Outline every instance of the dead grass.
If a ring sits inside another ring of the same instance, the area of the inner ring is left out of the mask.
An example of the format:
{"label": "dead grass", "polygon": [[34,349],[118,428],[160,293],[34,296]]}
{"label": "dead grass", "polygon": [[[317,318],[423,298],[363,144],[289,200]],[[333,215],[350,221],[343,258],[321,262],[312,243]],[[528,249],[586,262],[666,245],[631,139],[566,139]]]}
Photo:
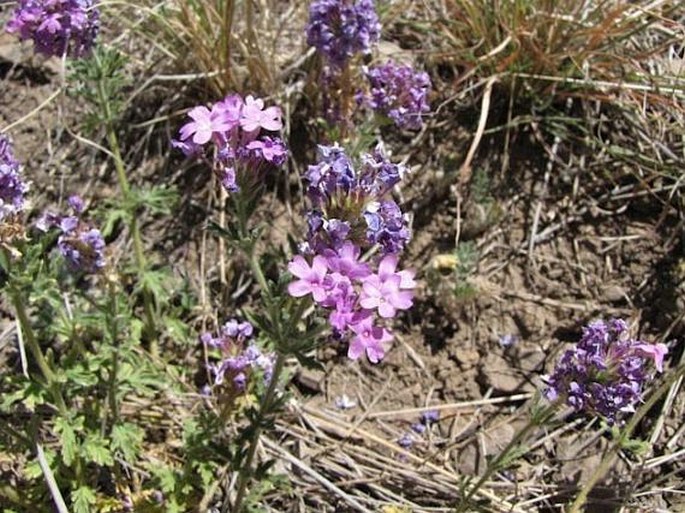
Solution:
{"label": "dead grass", "polygon": [[302,55],[301,36],[306,18],[306,2],[299,0],[284,3],[273,0],[248,1],[244,0],[165,0],[154,4],[147,4],[146,20],[141,26],[141,32],[166,56],[173,61],[175,73],[198,75],[205,80],[213,97],[221,97],[232,91],[253,91],[263,95],[275,94],[281,87],[285,69]]}

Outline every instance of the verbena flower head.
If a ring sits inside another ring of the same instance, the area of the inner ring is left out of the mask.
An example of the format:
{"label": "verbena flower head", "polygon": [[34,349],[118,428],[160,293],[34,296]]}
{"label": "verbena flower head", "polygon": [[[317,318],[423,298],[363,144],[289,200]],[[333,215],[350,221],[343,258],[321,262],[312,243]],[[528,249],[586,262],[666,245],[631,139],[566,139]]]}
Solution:
{"label": "verbena flower head", "polygon": [[[406,219],[390,195],[390,190],[401,180],[403,169],[387,160],[378,149],[372,154],[363,156],[357,167],[339,146],[321,146],[319,163],[309,167],[305,178],[308,182],[307,194],[314,208],[307,214],[309,230],[307,243],[302,245],[304,255],[296,255],[287,267],[295,278],[288,287],[289,294],[294,297],[310,296],[319,307],[329,311],[328,320],[335,338],[348,340],[348,358],[357,359],[364,355],[373,363],[379,362],[385,355],[392,340],[392,334],[385,325],[401,311],[410,308],[413,302],[414,272],[407,270],[397,270],[399,253],[410,237]],[[362,262],[361,252],[376,245],[381,249],[379,257],[370,262]]]}
{"label": "verbena flower head", "polygon": [[430,410],[422,413],[420,416],[419,422],[412,424],[411,428],[415,433],[422,434],[431,426],[439,421],[440,417],[439,411],[435,410]]}
{"label": "verbena flower head", "polygon": [[319,146],[319,162],[309,167],[305,177],[308,183],[307,194],[314,208],[308,213],[309,245],[316,252],[328,247],[339,250],[347,239],[364,248],[378,244],[384,254],[401,252],[411,237],[407,219],[389,193],[406,172],[402,166],[391,163],[378,147],[373,153],[362,155],[359,166],[355,166],[342,148],[335,146]]}
{"label": "verbena flower head", "polygon": [[558,362],[553,374],[546,379],[548,386],[545,393],[549,400],[561,399],[576,410],[599,415],[611,423],[618,421],[621,414],[635,411],[635,406],[641,401],[645,386],[652,379],[655,370],[661,372],[663,368],[663,359],[668,350],[664,344],[651,344],[630,338],[626,324],[623,320],[618,319],[607,322],[600,320],[591,323],[584,328],[582,338],[575,347],[565,352]]}
{"label": "verbena flower head", "polygon": [[232,398],[247,390],[252,375],[256,372],[262,375],[266,384],[270,381],[275,359],[273,353],[265,353],[252,341],[253,333],[253,326],[248,322],[242,322],[232,319],[222,326],[215,338],[211,333],[203,333],[199,339],[208,347],[217,349],[221,356],[219,362],[209,364],[209,369],[214,379],[214,385],[221,388],[221,393]]}
{"label": "verbena flower head", "polygon": [[367,104],[373,109],[391,118],[399,128],[417,130],[423,125],[422,115],[430,110],[427,99],[431,84],[428,73],[415,71],[411,66],[400,64],[390,60],[385,64],[370,68],[366,73],[369,84],[369,92],[358,96],[360,101]]}
{"label": "verbena flower head", "polygon": [[262,169],[267,166],[283,166],[287,157],[287,147],[277,134],[283,127],[280,108],[274,106],[266,107],[263,99],[248,96],[244,98],[236,94],[231,94],[212,106],[198,106],[190,110],[188,114],[191,120],[180,128],[178,140],[172,140],[172,145],[180,149],[187,156],[200,157],[209,162],[224,188],[231,192],[239,192],[242,183],[254,184],[260,179]]}
{"label": "verbena flower head", "polygon": [[9,138],[0,133],[0,224],[7,222],[13,217],[24,209],[25,203],[25,196],[28,190],[28,185],[23,179],[20,174],[20,166],[14,155],[11,142]]}
{"label": "verbena flower head", "polygon": [[89,54],[92,48],[99,29],[99,11],[92,0],[20,0],[19,4],[7,25],[7,31],[17,33],[22,40],[33,39],[35,52],[49,56],[66,56],[78,58]]}
{"label": "verbena flower head", "polygon": [[334,67],[342,68],[350,58],[359,53],[366,54],[370,52],[372,45],[380,39],[381,28],[373,0],[315,0],[310,4],[309,19],[306,31],[308,44],[315,47],[327,60]]}
{"label": "verbena flower head", "polygon": [[60,233],[57,243],[58,250],[65,259],[69,268],[74,272],[82,272],[88,274],[95,274],[105,267],[105,242],[101,232],[82,219],[81,215],[84,208],[84,201],[78,196],[71,196],[67,202],[74,213],[70,215],[58,215],[47,212],[37,221],[36,226],[39,230],[46,232],[53,228],[59,229]]}

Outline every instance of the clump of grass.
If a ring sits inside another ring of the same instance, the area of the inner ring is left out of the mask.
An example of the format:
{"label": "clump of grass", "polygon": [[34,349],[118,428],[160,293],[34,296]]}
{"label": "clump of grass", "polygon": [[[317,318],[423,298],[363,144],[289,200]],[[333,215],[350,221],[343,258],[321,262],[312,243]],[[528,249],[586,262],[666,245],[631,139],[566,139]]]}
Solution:
{"label": "clump of grass", "polygon": [[285,3],[268,0],[247,1],[243,0],[169,0],[159,9],[154,9],[150,24],[144,30],[166,54],[172,57],[182,72],[203,74],[213,95],[218,96],[246,88],[265,93],[273,93],[279,84],[278,72],[290,58],[295,58],[300,54],[306,2],[296,1]]}
{"label": "clump of grass", "polygon": [[675,5],[663,2],[658,5],[644,1],[633,3],[593,0],[574,1],[516,0],[509,2],[493,2],[481,0],[446,0],[440,8],[434,6],[439,28],[436,32],[436,44],[439,57],[457,66],[463,77],[473,76],[482,79],[497,75],[502,83],[513,88],[515,92],[538,96],[548,93],[558,84],[563,83],[567,92],[576,92],[600,81],[621,82],[628,80],[638,80],[647,74],[642,65],[647,58],[668,47],[674,34],[663,30],[669,16],[675,13]]}

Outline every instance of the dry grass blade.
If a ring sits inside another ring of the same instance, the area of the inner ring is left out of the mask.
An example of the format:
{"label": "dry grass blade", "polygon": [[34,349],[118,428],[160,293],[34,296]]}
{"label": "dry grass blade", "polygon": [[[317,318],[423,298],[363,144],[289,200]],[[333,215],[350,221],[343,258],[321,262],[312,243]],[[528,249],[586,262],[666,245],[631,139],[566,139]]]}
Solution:
{"label": "dry grass blade", "polygon": [[220,97],[237,90],[241,91],[247,88],[263,94],[274,94],[280,77],[279,70],[298,58],[300,47],[292,36],[302,31],[304,2],[300,0],[286,4],[272,0],[192,0],[188,1],[168,0],[159,8],[148,22],[158,30],[148,31],[152,34],[158,33],[155,42],[165,54],[173,56],[177,66],[186,73],[197,74],[204,76],[214,97]]}

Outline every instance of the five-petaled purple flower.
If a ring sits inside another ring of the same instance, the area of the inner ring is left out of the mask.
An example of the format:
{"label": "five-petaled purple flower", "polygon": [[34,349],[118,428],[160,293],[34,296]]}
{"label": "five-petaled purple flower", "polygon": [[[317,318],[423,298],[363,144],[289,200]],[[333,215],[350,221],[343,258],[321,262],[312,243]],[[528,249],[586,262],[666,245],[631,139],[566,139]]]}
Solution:
{"label": "five-petaled purple flower", "polygon": [[[384,318],[391,318],[395,316],[397,310],[406,310],[412,306],[413,293],[411,291],[412,286],[406,287],[402,287],[402,276],[398,273],[381,273],[377,275],[371,275],[364,280],[363,285],[363,290],[360,301],[361,306],[366,309],[372,310],[377,309],[380,316]],[[395,255],[387,255],[381,262],[378,267],[383,266],[384,262],[389,259],[397,260]]]}
{"label": "five-petaled purple flower", "polygon": [[283,127],[280,108],[273,106],[265,107],[264,100],[248,95],[245,99],[237,94],[231,94],[210,107],[204,106],[196,106],[187,113],[191,120],[179,129],[179,140],[172,140],[172,146],[179,148],[187,157],[199,157],[210,163],[222,186],[231,193],[239,191],[242,183],[247,183],[252,186],[258,183],[263,169],[268,166],[281,166],[286,162],[287,150],[285,143],[276,135]]}
{"label": "five-petaled purple flower", "polygon": [[49,56],[65,56],[79,58],[89,54],[94,44],[99,28],[99,10],[92,0],[20,0],[19,4],[7,25],[7,31],[14,33],[18,33],[21,40],[33,39],[35,52]]}
{"label": "five-petaled purple flower", "polygon": [[294,297],[301,297],[311,293],[315,302],[322,302],[327,297],[326,288],[324,281],[328,268],[328,264],[326,258],[318,255],[314,257],[311,267],[302,256],[298,255],[291,262],[288,266],[289,271],[295,276],[301,278],[291,283],[288,288],[289,293]]}
{"label": "five-petaled purple flower", "polygon": [[352,359],[357,359],[365,352],[370,362],[374,363],[378,363],[384,356],[392,336],[388,330],[373,324],[373,317],[368,313],[363,313],[350,324],[350,328],[354,334],[349,344],[348,353],[348,357]]}
{"label": "five-petaled purple flower", "polygon": [[[388,328],[378,323],[394,318],[397,312],[411,308],[415,284],[413,271],[397,270],[398,254],[404,247],[410,236],[407,220],[390,195],[392,189],[404,176],[404,169],[386,159],[380,150],[362,156],[360,165],[356,167],[341,147],[336,146],[320,146],[320,160],[316,165],[310,166],[305,177],[308,183],[307,192],[312,208],[307,215],[309,230],[308,241],[300,246],[304,255],[296,255],[288,266],[295,279],[288,287],[289,294],[294,297],[311,296],[319,307],[330,310],[328,320],[336,338],[349,340],[348,355],[353,360],[365,355],[375,364],[383,358],[393,337]],[[380,250],[380,257],[365,263],[361,258],[362,251],[377,246]]]}
{"label": "five-petaled purple flower", "polygon": [[663,359],[668,350],[664,344],[650,344],[629,337],[627,324],[622,320],[616,319],[608,322],[599,320],[591,323],[584,328],[582,338],[575,347],[565,352],[560,359],[552,375],[546,378],[547,383],[546,396],[549,400],[561,399],[576,410],[600,415],[612,423],[617,421],[622,413],[633,412],[636,406],[642,399],[642,393],[647,383],[652,379],[654,370],[661,372],[663,368]]}

